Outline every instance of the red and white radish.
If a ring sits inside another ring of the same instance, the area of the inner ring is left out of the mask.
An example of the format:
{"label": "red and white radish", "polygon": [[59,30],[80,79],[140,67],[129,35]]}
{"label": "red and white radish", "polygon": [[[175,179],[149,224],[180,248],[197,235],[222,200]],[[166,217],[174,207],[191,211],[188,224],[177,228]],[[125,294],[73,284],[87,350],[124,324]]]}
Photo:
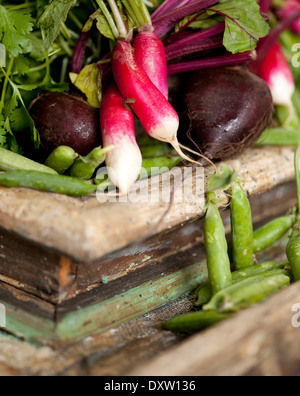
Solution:
{"label": "red and white radish", "polygon": [[136,140],[134,126],[134,117],[131,111],[124,106],[124,100],[116,86],[113,83],[107,90],[104,96],[100,111],[100,120],[103,143],[103,147],[114,146],[114,148],[106,154],[106,163],[110,179],[119,189],[121,193],[126,195],[139,176],[142,166],[142,155]]}
{"label": "red and white radish", "polygon": [[179,126],[179,118],[176,112],[160,91],[155,86],[151,81],[142,67],[139,66],[135,58],[133,49],[130,43],[126,41],[119,40],[116,44],[112,56],[112,68],[115,80],[122,95],[128,102],[130,106],[140,120],[147,133],[152,137],[158,140],[172,144],[177,151],[181,153],[177,138],[177,133]]}
{"label": "red and white radish", "polygon": [[[285,20],[286,19],[291,15],[298,9],[300,8],[300,1],[298,0],[285,0],[284,6],[278,11],[278,15],[281,19]],[[291,26],[292,29],[299,35],[300,35],[300,18],[298,18]]]}
{"label": "red and white radish", "polygon": [[137,62],[144,70],[152,82],[167,99],[168,99],[169,94],[167,78],[167,64],[164,46],[161,40],[154,32],[154,28],[148,24],[139,29],[139,32],[132,43],[135,50],[134,54]]}
{"label": "red and white radish", "polygon": [[292,99],[295,89],[295,84],[293,76],[291,70],[282,50],[279,42],[276,42],[271,49],[265,58],[258,70],[257,75],[263,79],[269,86],[271,90],[274,104],[286,106],[292,111],[293,108]]}

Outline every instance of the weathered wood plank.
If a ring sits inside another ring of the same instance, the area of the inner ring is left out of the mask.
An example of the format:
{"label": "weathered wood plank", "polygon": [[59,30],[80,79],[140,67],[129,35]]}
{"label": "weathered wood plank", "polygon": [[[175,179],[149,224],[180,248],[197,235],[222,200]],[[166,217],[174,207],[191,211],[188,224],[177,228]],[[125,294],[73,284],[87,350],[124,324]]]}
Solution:
{"label": "weathered wood plank", "polygon": [[[215,327],[192,337],[179,346],[155,359],[148,364],[138,367],[128,375],[147,376],[227,376],[257,375],[272,376],[298,376],[300,371],[300,331],[291,324],[296,312],[292,312],[293,305],[300,302],[300,282],[279,293],[263,303],[236,315]],[[295,316],[294,320],[299,322]]]}
{"label": "weathered wood plank", "polygon": [[[187,200],[180,204],[174,204],[168,214],[156,229],[155,226],[168,207],[168,203],[159,202],[150,204],[141,202],[131,203],[112,203],[100,204],[94,196],[83,199],[78,199],[23,189],[9,189],[0,187],[0,223],[2,228],[18,234],[27,239],[60,252],[64,256],[68,255],[79,261],[85,262],[97,259],[122,248],[140,238],[145,238],[162,231],[201,216],[204,210],[198,205],[191,205]],[[228,161],[229,165],[240,170],[240,177],[245,180],[244,186],[251,196],[257,195],[268,191],[276,186],[293,179],[294,175],[293,162],[293,148],[265,148],[263,149],[250,149],[240,157]],[[196,189],[195,179],[187,178],[186,183]],[[209,173],[213,169],[205,169]]]}
{"label": "weathered wood plank", "polygon": [[233,375],[275,375],[298,376],[300,371],[300,351],[298,347],[300,340],[299,328],[292,328],[292,306],[299,301],[299,284],[295,284],[279,293],[263,303],[241,313],[215,327],[187,339],[175,334],[160,329],[160,324],[177,314],[184,313],[192,309],[192,303],[186,299],[182,299],[119,327],[68,346],[54,350],[47,347],[37,348],[12,337],[3,337],[0,331],[0,375],[69,375],[73,376],[84,375],[112,376],[123,375],[153,376],[174,375],[216,376]]}
{"label": "weathered wood plank", "polygon": [[47,300],[50,296],[59,292],[59,282],[58,278],[59,266],[59,257],[54,253],[46,250],[32,243],[27,240],[16,235],[13,235],[5,231],[0,231],[0,279],[7,283],[13,282],[13,285],[32,294],[37,294]]}
{"label": "weathered wood plank", "polygon": [[[2,275],[0,286],[0,302],[11,305],[8,329],[33,340],[39,335],[45,342],[47,338],[53,342],[61,338],[67,342],[97,332],[101,332],[117,323],[122,323],[164,304],[166,300],[162,296],[166,295],[171,301],[192,290],[207,276],[202,232],[203,220],[198,221],[159,236],[139,246],[132,247],[109,256],[103,262],[75,263],[67,258],[56,258],[50,262],[46,260],[45,269],[39,257],[35,266],[30,262],[29,267],[33,273],[33,278],[28,280],[33,286],[37,276],[36,290],[24,282],[30,273],[26,267],[23,272],[21,264],[14,267],[13,254],[11,260],[2,262],[18,280]],[[270,192],[251,200],[254,218],[257,222],[264,222],[275,216],[283,215],[295,203],[295,186],[293,182],[278,187]],[[41,292],[44,281],[48,279],[46,275],[51,273],[51,266],[53,266],[53,277],[56,288],[50,296]],[[284,252],[284,248],[279,245],[270,252],[264,252],[260,259],[271,259]],[[223,211],[222,216],[228,232],[230,229],[229,211]],[[38,330],[46,326],[49,330],[44,337]],[[43,319],[50,320],[53,324],[42,325]],[[119,310],[119,301],[125,302],[123,308]],[[169,291],[171,284],[173,289],[170,295]],[[59,323],[58,332],[54,326]],[[18,322],[21,316],[24,323]],[[194,276],[197,267],[198,276]]]}
{"label": "weathered wood plank", "polygon": [[132,321],[98,335],[90,337],[77,343],[60,348],[38,347],[19,340],[0,331],[0,375],[47,375],[75,375],[116,375],[124,373],[140,362],[144,362],[154,357],[160,352],[168,349],[182,340],[182,336],[164,332],[158,327],[162,320],[166,320],[177,313],[184,313],[191,309],[192,303],[185,297],[172,304],[168,304],[164,307]]}
{"label": "weathered wood plank", "polygon": [[162,276],[159,280],[152,281],[131,289],[112,298],[96,304],[88,306],[77,311],[67,313],[61,317],[61,320],[59,315],[56,330],[57,336],[62,343],[68,343],[80,340],[92,334],[97,334],[145,314],[174,300],[193,290],[207,277],[207,273],[203,267],[197,263],[168,276]]}
{"label": "weathered wood plank", "polygon": [[[81,305],[88,300],[93,293],[99,300],[106,297],[110,298],[119,292],[121,282],[113,282],[124,277],[121,284],[126,284],[126,289],[137,286],[137,282],[143,283],[154,279],[162,273],[169,274],[181,265],[182,269],[190,258],[180,253],[197,246],[191,254],[195,254],[199,260],[204,259],[203,240],[203,220],[197,220],[192,223],[178,226],[174,229],[165,231],[154,237],[127,247],[98,260],[87,262],[75,262],[54,252],[30,243],[20,237],[4,232],[0,233],[0,280],[22,290],[52,303],[58,304],[66,300],[73,300],[73,309],[79,301],[81,294],[88,293],[86,298],[82,297]],[[258,225],[272,218],[286,213],[296,202],[295,182],[278,186],[270,192],[251,199],[254,223]],[[230,228],[229,211],[224,211],[222,215],[228,233]],[[171,258],[178,254],[181,260]]]}

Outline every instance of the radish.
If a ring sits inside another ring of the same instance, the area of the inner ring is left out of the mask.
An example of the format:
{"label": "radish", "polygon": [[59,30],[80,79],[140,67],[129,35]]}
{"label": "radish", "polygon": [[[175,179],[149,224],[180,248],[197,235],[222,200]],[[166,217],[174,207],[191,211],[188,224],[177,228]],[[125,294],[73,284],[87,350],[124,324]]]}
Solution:
{"label": "radish", "polygon": [[[278,11],[278,15],[282,20],[286,19],[291,15],[298,9],[300,8],[300,4],[299,0],[285,0],[285,2],[283,8]],[[294,31],[296,33],[299,35],[300,35],[300,18],[298,18],[291,26],[291,27]]]}
{"label": "radish", "polygon": [[257,75],[267,82],[271,90],[274,104],[278,105],[282,105],[288,107],[292,114],[293,108],[292,97],[294,93],[295,89],[295,84],[293,76],[291,70],[280,46],[279,42],[276,42],[266,56],[264,60],[258,70]]}
{"label": "radish", "polygon": [[112,55],[112,69],[116,83],[122,95],[140,120],[145,130],[151,137],[164,142],[170,143],[178,153],[183,158],[191,162],[195,162],[183,153],[180,147],[177,137],[177,133],[179,126],[179,119],[178,115],[172,106],[150,80],[143,68],[139,66],[135,58],[133,49],[131,45],[128,41],[119,39],[115,46]]}
{"label": "radish", "polygon": [[104,148],[114,145],[114,149],[106,153],[106,163],[110,180],[118,187],[121,193],[127,195],[131,187],[137,180],[142,167],[142,155],[136,140],[134,128],[134,117],[131,111],[124,106],[124,100],[116,86],[113,83],[107,90],[104,96],[100,111],[100,121]]}
{"label": "radish", "polygon": [[138,33],[133,42],[134,52],[137,63],[144,69],[151,81],[168,100],[169,93],[167,78],[167,64],[164,46],[161,40],[154,32],[154,28],[149,25],[145,25],[140,28]]}

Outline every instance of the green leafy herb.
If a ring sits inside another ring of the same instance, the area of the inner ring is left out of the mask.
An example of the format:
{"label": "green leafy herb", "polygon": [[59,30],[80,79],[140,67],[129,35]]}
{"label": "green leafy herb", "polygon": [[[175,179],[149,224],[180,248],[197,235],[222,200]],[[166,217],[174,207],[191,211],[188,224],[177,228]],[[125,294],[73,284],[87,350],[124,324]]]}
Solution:
{"label": "green leafy herb", "polygon": [[27,10],[21,12],[17,10],[11,9],[6,9],[4,6],[0,5],[0,42],[5,46],[6,50],[10,57],[15,57],[24,52],[30,52],[30,41],[28,35],[33,29],[33,20],[30,14]]}
{"label": "green leafy herb", "polygon": [[257,4],[256,0],[232,0],[226,1],[222,0],[220,4],[212,7],[207,11],[208,15],[218,14],[224,16],[226,25],[224,37],[224,45],[226,49],[234,54],[241,52],[252,51],[256,48],[258,40],[266,36],[270,32],[270,27],[261,14],[259,5]]}

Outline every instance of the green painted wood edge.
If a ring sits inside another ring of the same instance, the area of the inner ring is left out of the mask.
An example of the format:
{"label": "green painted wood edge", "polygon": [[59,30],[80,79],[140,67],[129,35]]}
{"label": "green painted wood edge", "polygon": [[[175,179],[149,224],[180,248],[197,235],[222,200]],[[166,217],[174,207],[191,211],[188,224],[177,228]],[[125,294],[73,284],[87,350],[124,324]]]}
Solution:
{"label": "green painted wood edge", "polygon": [[[193,265],[170,275],[155,281],[146,283],[127,292],[114,297],[104,302],[99,303],[68,314],[57,324],[56,332],[59,339],[65,343],[77,341],[86,337],[92,334],[98,334],[123,323],[136,318],[166,304],[171,302],[184,295],[196,289],[203,280],[207,278],[207,270],[205,261]],[[127,280],[125,276],[124,282]]]}
{"label": "green painted wood edge", "polygon": [[55,326],[55,322],[49,319],[42,318],[10,305],[10,304],[5,303],[6,313],[6,327],[2,330],[4,330],[31,343],[41,345],[49,343],[52,339],[53,343],[54,343],[56,339]]}
{"label": "green painted wood edge", "polygon": [[67,314],[60,322],[56,323],[49,319],[41,318],[18,308],[5,304],[6,308],[6,330],[11,333],[31,343],[39,345],[46,344],[55,346],[61,344],[66,344],[75,342],[83,339],[88,336],[98,334],[138,317],[175,300],[180,297],[196,289],[203,280],[207,278],[207,271],[206,262],[205,261],[193,265],[167,276],[163,276],[158,280],[146,283],[103,302],[92,305]]}

